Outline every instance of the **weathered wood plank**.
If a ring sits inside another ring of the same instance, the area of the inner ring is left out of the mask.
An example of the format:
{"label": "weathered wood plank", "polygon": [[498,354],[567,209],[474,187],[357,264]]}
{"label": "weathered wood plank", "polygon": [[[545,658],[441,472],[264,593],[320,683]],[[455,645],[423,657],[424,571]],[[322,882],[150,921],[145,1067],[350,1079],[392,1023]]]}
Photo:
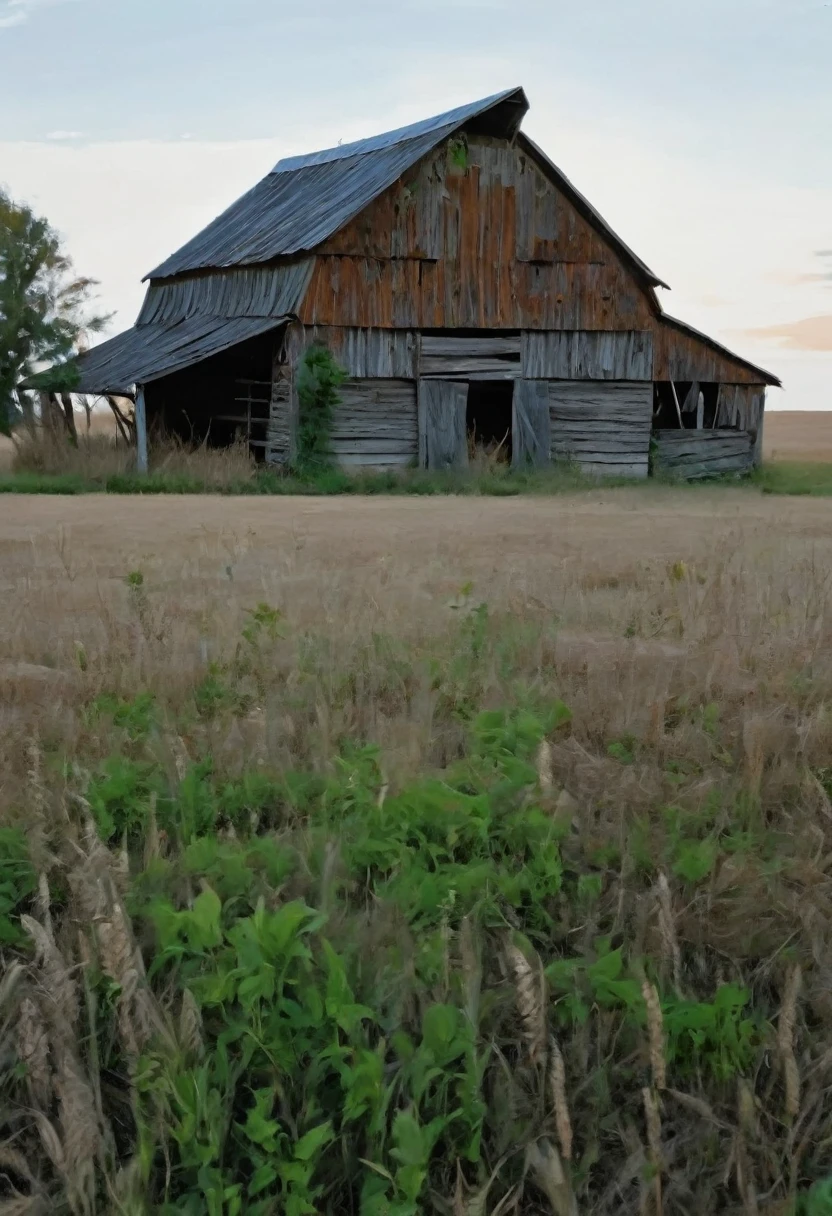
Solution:
{"label": "weathered wood plank", "polygon": [[602,478],[607,477],[617,477],[642,480],[648,476],[648,468],[646,463],[638,462],[630,464],[622,463],[613,465],[588,462],[580,462],[580,470],[585,476]]}
{"label": "weathered wood plank", "polygon": [[498,358],[513,357],[519,361],[521,353],[521,336],[478,336],[434,335],[422,334],[421,339],[421,357],[478,358]]}
{"label": "weathered wood plank", "polygon": [[341,367],[353,378],[400,379],[415,379],[417,363],[417,336],[413,330],[401,329],[381,329],[331,325],[315,325],[304,327],[304,345],[308,347],[316,342],[327,347]]}
{"label": "weathered wood plank", "polygon": [[426,466],[431,469],[441,469],[466,467],[468,462],[466,420],[467,398],[467,385],[451,381],[425,379],[420,381],[419,392],[425,404],[426,450]]}
{"label": "weathered wood plank", "polygon": [[446,356],[423,356],[420,361],[419,371],[421,377],[497,380],[515,379],[520,377],[521,371],[520,361],[510,362],[495,358]]}
{"label": "weathered wood plank", "polygon": [[698,431],[688,430],[681,432],[668,430],[655,432],[655,467],[657,472],[690,480],[736,472],[741,473],[748,472],[753,465],[754,451],[754,439],[748,431]]}
{"label": "weathered wood plank", "polygon": [[551,455],[551,427],[549,405],[548,384],[544,381],[520,379],[516,382],[513,395],[512,418],[512,462],[515,467],[533,466],[544,467],[549,463]]}
{"label": "weathered wood plank", "polygon": [[595,473],[605,470],[611,474],[643,478],[648,475],[650,434],[652,415],[652,386],[647,382],[604,382],[552,380],[548,382],[551,425],[551,452],[553,460],[570,460],[583,469]]}
{"label": "weathered wood plank", "polygon": [[380,454],[369,452],[365,453],[342,453],[339,457],[338,462],[341,467],[350,468],[405,468],[414,464],[414,457],[402,453],[394,454]]}
{"label": "weathered wood plank", "polygon": [[367,466],[401,466],[416,462],[418,451],[418,431],[415,381],[384,378],[346,381],[339,390],[340,402],[334,411],[331,436],[332,455],[338,464],[346,467]]}
{"label": "weathered wood plank", "polygon": [[530,378],[603,381],[648,381],[652,380],[653,348],[652,332],[646,331],[596,331],[554,330],[549,332],[523,331],[521,362],[524,376]]}
{"label": "weathered wood plank", "polygon": [[272,464],[287,465],[294,459],[298,408],[296,379],[298,362],[304,349],[305,340],[303,328],[297,324],[289,324],[274,355],[272,374],[272,383],[265,461]]}

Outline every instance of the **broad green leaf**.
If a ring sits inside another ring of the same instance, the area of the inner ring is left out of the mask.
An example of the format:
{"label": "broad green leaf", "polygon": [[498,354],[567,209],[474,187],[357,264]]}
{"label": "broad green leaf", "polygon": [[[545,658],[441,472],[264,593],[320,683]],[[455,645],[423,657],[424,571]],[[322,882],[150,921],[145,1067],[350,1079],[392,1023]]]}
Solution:
{"label": "broad green leaf", "polygon": [[300,1161],[308,1161],[326,1144],[333,1139],[333,1132],[331,1122],[327,1121],[303,1135],[294,1147],[294,1157]]}

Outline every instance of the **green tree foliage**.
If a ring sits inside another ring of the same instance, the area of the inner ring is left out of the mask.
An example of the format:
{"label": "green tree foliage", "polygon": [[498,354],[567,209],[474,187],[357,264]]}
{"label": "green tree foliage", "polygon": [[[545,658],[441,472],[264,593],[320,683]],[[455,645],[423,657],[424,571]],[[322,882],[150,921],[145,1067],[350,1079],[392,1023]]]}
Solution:
{"label": "green tree foliage", "polygon": [[77,275],[58,235],[45,218],[37,216],[30,207],[15,202],[0,189],[0,432],[7,433],[22,412],[18,385],[48,364],[50,371],[39,372],[38,385],[46,390],[73,389],[73,371],[69,364],[82,335],[100,330],[108,318],[94,313],[90,309],[94,280]]}

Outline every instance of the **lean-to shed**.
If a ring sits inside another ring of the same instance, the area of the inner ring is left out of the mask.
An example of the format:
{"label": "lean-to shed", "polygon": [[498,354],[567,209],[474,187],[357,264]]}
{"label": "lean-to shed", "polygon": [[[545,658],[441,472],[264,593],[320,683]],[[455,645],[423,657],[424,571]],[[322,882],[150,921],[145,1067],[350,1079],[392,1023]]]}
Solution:
{"label": "lean-to shed", "polygon": [[664,285],[520,127],[529,103],[519,87],[375,138],[281,161],[258,184],[147,276],[148,293],[134,328],[82,356],[79,392],[125,393],[139,387],[149,423],[222,445],[243,434],[258,457],[277,465],[291,461],[297,425],[297,369],[306,347],[324,343],[348,374],[335,415],[332,443],[335,459],[347,466],[465,466],[472,445],[500,446],[516,465],[568,458],[592,472],[647,476],[652,436],[657,463],[691,476],[748,468],[760,458],[765,389],[778,379],[663,312],[654,289]]}

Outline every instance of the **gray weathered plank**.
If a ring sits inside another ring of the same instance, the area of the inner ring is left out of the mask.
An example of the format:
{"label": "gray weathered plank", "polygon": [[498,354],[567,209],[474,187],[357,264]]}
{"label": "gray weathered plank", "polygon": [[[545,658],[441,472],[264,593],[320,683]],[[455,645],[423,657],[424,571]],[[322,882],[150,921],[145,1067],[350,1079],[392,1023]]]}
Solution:
{"label": "gray weathered plank", "polygon": [[647,467],[644,462],[639,461],[630,464],[618,463],[613,465],[588,462],[580,462],[580,472],[586,476],[603,478],[608,477],[618,477],[632,479],[643,479],[647,477]]}
{"label": "gray weathered plank", "polygon": [[265,461],[272,464],[287,465],[294,459],[297,422],[297,364],[304,347],[304,335],[302,327],[297,324],[289,324],[273,360],[271,395],[265,454]]}
{"label": "gray weathered plank", "polygon": [[656,446],[655,465],[657,471],[689,480],[735,472],[742,473],[751,470],[754,457],[754,439],[748,431],[663,431],[655,432],[654,437]]}
{"label": "gray weathered plank", "polygon": [[553,381],[548,382],[551,425],[551,452],[553,460],[571,460],[582,469],[595,473],[605,470],[611,475],[646,477],[648,473],[650,434],[652,415],[652,386],[646,382]]}
{"label": "gray weathered plank", "polygon": [[333,413],[331,444],[333,458],[342,466],[394,467],[415,463],[418,451],[416,388],[412,380],[386,379],[360,379],[346,381],[339,390],[340,400]]}
{"label": "gray weathered plank", "polygon": [[484,357],[430,356],[422,355],[420,362],[420,377],[495,380],[504,380],[520,378],[521,373],[520,361],[510,362],[504,360]]}
{"label": "gray weathered plank", "polygon": [[476,337],[448,335],[432,335],[422,334],[421,339],[421,357],[482,358],[514,357],[519,360],[521,352],[521,335]]}
{"label": "gray weathered plank", "polygon": [[488,336],[422,335],[419,362],[419,377],[494,379],[513,379],[520,375],[520,361],[521,339],[519,334],[514,336]]}
{"label": "gray weathered plank", "polygon": [[522,467],[530,464],[535,467],[543,467],[549,463],[551,447],[551,429],[549,405],[548,384],[544,381],[520,379],[515,384],[513,395],[512,424],[512,463],[517,467]]}
{"label": "gray weathered plank", "polygon": [[468,462],[466,420],[467,398],[467,385],[452,381],[422,379],[419,386],[420,397],[424,400],[426,464],[429,469],[442,469],[466,467]]}
{"label": "gray weathered plank", "polygon": [[416,379],[418,337],[414,331],[397,329],[379,329],[333,326],[307,326],[304,330],[305,346],[319,343],[327,347],[338,364],[353,378],[400,379]]}
{"label": "gray weathered plank", "polygon": [[651,381],[653,365],[653,335],[648,331],[573,331],[524,331],[522,338],[522,375],[529,378],[604,381]]}

